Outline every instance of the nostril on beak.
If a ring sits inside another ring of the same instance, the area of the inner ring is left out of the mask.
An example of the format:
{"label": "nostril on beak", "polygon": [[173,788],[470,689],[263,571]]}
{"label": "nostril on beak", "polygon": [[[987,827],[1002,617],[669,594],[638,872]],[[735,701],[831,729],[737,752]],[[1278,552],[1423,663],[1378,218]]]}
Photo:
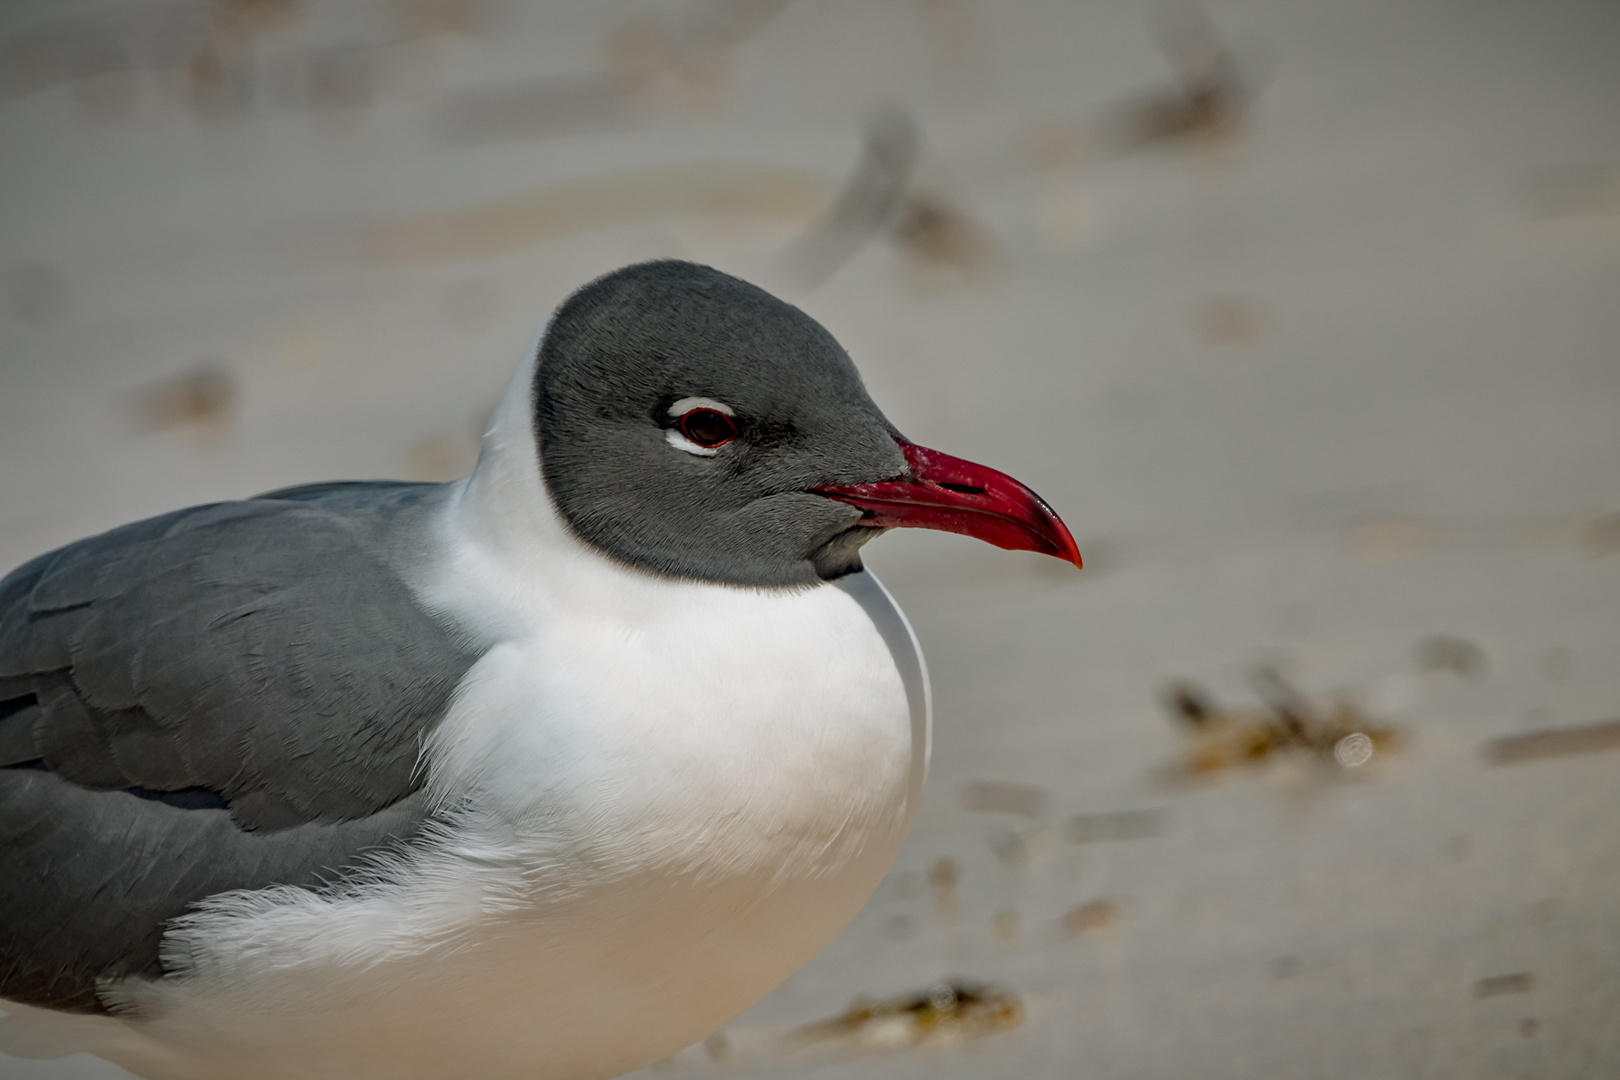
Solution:
{"label": "nostril on beak", "polygon": [[938,486],[947,490],[961,494],[968,495],[985,495],[985,490],[983,487],[968,485],[945,482],[936,482]]}

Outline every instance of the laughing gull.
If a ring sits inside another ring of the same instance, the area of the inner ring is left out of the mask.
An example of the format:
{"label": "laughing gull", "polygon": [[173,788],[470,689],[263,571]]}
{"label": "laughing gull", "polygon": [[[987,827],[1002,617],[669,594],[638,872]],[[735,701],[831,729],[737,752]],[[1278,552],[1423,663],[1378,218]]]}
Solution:
{"label": "laughing gull", "polygon": [[859,910],[891,863],[916,811],[929,751],[927,675],[908,623],[859,559],[861,545],[893,525],[942,529],[1081,562],[1068,529],[1030,489],[996,471],[911,444],[883,417],[841,346],[804,312],[709,267],[666,260],[629,267],[587,285],[563,304],[501,400],[471,477],[447,484],[324,483],[188,509],[112,530],[32,560],[0,582],[0,992],[0,1050],[41,1058],[86,1049],[150,1078],[603,1078],[655,1062],[733,1019],[829,942]]}

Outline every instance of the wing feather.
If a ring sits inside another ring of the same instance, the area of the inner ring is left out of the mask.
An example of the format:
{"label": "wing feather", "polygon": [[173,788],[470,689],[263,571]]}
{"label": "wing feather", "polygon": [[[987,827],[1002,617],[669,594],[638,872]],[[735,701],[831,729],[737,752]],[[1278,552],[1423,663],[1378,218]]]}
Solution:
{"label": "wing feather", "polygon": [[0,997],[58,1008],[94,1009],[97,979],[161,974],[158,949],[164,925],[197,901],[222,891],[276,885],[317,886],[375,847],[408,840],[426,820],[417,768],[422,739],[447,709],[455,687],[481,651],[474,641],[417,602],[407,582],[444,493],[438,485],[337,484],[185,510],[123,527],[35,559],[0,581]]}

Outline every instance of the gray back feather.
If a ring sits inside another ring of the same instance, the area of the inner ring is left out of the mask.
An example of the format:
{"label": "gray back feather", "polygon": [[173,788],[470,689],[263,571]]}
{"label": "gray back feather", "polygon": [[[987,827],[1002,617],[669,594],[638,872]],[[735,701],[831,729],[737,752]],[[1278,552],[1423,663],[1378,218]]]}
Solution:
{"label": "gray back feather", "polygon": [[70,1008],[94,1007],[94,979],[133,972],[155,973],[161,925],[198,899],[228,889],[313,884],[351,864],[364,850],[412,836],[423,820],[417,766],[423,737],[442,716],[479,647],[415,602],[403,577],[426,550],[428,519],[443,497],[437,485],[347,484],[292,489],[251,500],[193,508],[116,529],[31,561],[0,585],[0,997]]}

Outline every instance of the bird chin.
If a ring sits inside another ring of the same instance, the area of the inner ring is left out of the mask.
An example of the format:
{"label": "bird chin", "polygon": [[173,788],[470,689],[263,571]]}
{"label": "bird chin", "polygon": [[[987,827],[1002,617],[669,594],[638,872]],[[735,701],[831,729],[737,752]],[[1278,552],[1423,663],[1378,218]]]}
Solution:
{"label": "bird chin", "polygon": [[839,531],[814,550],[810,559],[819,577],[828,581],[836,580],[864,569],[860,556],[860,549],[869,541],[888,529],[857,524]]}

